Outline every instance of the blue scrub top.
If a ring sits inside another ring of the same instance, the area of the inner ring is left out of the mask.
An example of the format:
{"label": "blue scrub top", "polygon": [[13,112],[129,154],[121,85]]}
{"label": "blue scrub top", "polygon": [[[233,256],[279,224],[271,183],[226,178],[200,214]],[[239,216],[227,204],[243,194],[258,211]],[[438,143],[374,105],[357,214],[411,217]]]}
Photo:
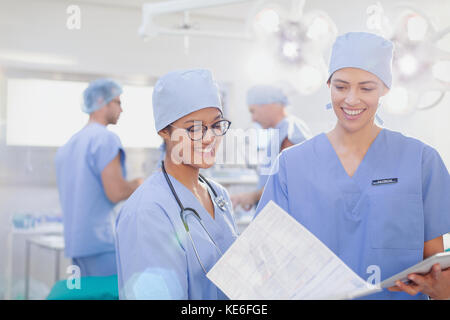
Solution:
{"label": "blue scrub top", "polygon": [[[161,171],[157,171],[150,176],[132,195],[124,204],[116,221],[116,254],[118,269],[119,295],[121,299],[225,299],[225,295],[207,278],[197,259],[192,246],[180,217],[180,209]],[[225,189],[215,182],[208,180],[212,185],[216,193],[227,201],[227,210],[223,211],[215,204],[213,193],[209,191],[214,204],[214,220],[189,189],[169,175],[170,179],[179,198],[185,208],[189,207],[195,209],[201,217],[206,229],[215,241],[223,254],[237,237],[236,227],[233,219],[231,202]],[[191,235],[199,254],[202,263],[208,272],[221,256],[198,221],[191,215],[187,218]]]}
{"label": "blue scrub top", "polygon": [[163,143],[158,147],[158,151],[160,152],[158,161],[157,162],[156,169],[160,169],[161,167],[161,162],[165,160],[166,152],[166,146],[165,142],[161,142]]}
{"label": "blue scrub top", "polygon": [[99,123],[94,122],[87,125],[73,136],[65,145],[58,149],[55,159],[56,172],[59,197],[63,215],[65,246],[65,254],[69,257],[80,257],[114,251],[114,234],[113,230],[114,222],[112,211],[115,205],[107,197],[103,188],[101,174],[105,167],[120,153],[123,176],[126,177],[125,164],[125,154],[118,136]]}
{"label": "blue scrub top", "polygon": [[283,141],[287,138],[290,142],[294,144],[298,144],[308,139],[312,136],[308,127],[304,121],[294,116],[290,115],[281,120],[273,130],[278,130],[278,141],[274,140],[275,138],[269,141],[266,151],[267,160],[259,168],[259,176],[258,189],[263,188],[268,179],[271,167],[276,160],[281,148]]}
{"label": "blue scrub top", "polygon": [[[379,266],[381,281],[423,260],[424,243],[450,231],[450,176],[439,154],[431,147],[415,139],[406,137],[399,133],[383,129],[373,142],[353,177],[348,176],[330,142],[327,136],[323,133],[303,143],[284,150],[273,168],[273,174],[268,181],[257,209],[257,214],[271,199],[275,202],[309,230],[326,245],[366,282],[373,274],[373,266]],[[403,292],[391,292],[385,289],[382,292],[365,297],[369,299],[425,299],[426,295],[420,294],[413,297]],[[397,178],[397,183],[372,185],[373,180]]]}

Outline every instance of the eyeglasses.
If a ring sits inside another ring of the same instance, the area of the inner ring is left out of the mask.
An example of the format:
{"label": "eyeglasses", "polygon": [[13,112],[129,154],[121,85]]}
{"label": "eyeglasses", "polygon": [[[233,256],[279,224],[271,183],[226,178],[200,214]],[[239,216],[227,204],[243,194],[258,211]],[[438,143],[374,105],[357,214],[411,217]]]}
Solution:
{"label": "eyeglasses", "polygon": [[[199,124],[197,125],[198,124],[185,128],[181,128],[171,125],[169,125],[177,129],[185,129],[188,133],[189,138],[193,141],[197,141],[203,139],[208,129],[208,126]],[[231,121],[223,119],[212,124],[210,127],[212,131],[215,136],[221,136],[225,135],[229,128],[231,124]]]}

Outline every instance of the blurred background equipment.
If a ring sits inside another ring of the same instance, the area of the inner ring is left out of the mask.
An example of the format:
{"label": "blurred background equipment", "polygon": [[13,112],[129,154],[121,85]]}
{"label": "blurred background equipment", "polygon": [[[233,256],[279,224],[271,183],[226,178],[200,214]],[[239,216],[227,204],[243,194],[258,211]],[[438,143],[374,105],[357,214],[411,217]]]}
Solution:
{"label": "blurred background equipment", "polygon": [[390,3],[385,6],[386,10],[378,3],[368,8],[367,12],[369,16],[367,23],[369,28],[394,42],[395,48],[393,62],[394,85],[390,93],[385,100],[385,105],[387,112],[395,114],[407,114],[419,110],[431,109],[439,104],[450,89],[450,46],[442,41],[450,34],[450,27],[438,28],[430,17],[418,6],[412,3]]}

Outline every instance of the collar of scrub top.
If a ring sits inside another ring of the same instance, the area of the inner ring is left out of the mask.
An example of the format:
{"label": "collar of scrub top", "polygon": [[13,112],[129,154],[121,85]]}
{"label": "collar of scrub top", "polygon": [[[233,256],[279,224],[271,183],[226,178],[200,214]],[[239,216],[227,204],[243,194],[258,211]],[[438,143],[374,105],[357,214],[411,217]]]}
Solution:
{"label": "collar of scrub top", "polygon": [[[189,225],[188,225],[186,217],[189,214],[193,214],[196,218],[200,224],[203,229],[206,233],[220,255],[224,255],[223,254],[219,247],[205,226],[200,216],[196,210],[192,208],[185,208],[182,203],[177,194],[171,182],[164,165],[164,161],[161,161],[161,168],[166,180],[168,185],[178,204],[180,208],[180,217],[182,221],[191,243],[198,261],[204,272],[207,273],[206,269],[201,261],[197,248],[190,233]],[[214,189],[208,181],[199,173],[199,180],[206,183],[214,195],[216,203],[222,211],[224,211],[226,202],[221,195],[218,197]],[[216,201],[217,197],[221,200]]]}
{"label": "collar of scrub top", "polygon": [[[226,206],[228,205],[227,201],[222,197],[224,196],[219,196],[214,189],[209,181],[201,174],[199,174],[199,180],[204,183],[206,183],[209,188],[213,194],[214,198],[214,201],[217,205],[222,211],[226,211]],[[181,209],[184,209],[184,206],[183,206],[174,189],[172,184],[168,178],[167,171],[165,170],[164,161],[161,161],[161,167],[170,188],[177,202]],[[198,214],[196,213],[199,219],[200,218]]]}

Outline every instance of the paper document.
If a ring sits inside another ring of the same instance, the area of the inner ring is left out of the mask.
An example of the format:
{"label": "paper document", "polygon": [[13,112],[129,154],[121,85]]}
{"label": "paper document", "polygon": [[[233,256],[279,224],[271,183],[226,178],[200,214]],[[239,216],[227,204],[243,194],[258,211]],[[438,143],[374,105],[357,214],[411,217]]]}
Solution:
{"label": "paper document", "polygon": [[230,247],[208,273],[207,277],[231,299],[336,299],[349,299],[380,291],[380,289],[367,283],[354,272],[327,247],[309,231],[271,200],[266,206]]}

